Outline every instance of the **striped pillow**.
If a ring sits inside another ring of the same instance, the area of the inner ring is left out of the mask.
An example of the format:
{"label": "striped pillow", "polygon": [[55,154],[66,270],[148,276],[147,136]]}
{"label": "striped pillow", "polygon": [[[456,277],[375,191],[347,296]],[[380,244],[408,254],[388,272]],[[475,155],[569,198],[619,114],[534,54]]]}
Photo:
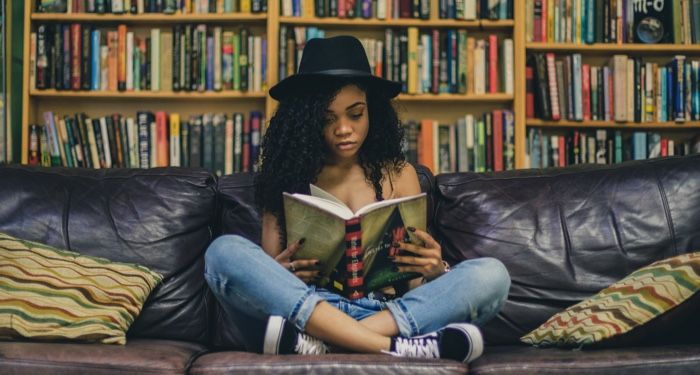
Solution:
{"label": "striped pillow", "polygon": [[[641,344],[644,339],[656,336],[650,331],[657,331],[668,337],[670,327],[683,325],[683,320],[698,310],[698,298],[692,298],[700,288],[700,252],[685,254],[659,261],[636,271],[593,296],[553,316],[539,327],[521,338],[522,342],[538,346],[580,347],[593,344],[604,346],[626,342],[630,344]],[[685,302],[685,308],[676,308]]]}
{"label": "striped pillow", "polygon": [[22,240],[0,233],[0,339],[69,340],[123,345],[126,341],[125,333],[138,314],[153,288],[162,280],[162,276],[142,266],[112,262],[108,260],[57,249],[34,242]]}

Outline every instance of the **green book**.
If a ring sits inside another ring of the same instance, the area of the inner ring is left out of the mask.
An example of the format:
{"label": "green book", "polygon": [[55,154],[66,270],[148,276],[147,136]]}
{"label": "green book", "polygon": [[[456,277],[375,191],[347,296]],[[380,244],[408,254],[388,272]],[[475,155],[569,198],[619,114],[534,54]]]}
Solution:
{"label": "green book", "polygon": [[419,239],[405,228],[409,226],[425,230],[427,223],[427,201],[425,193],[412,196],[374,202],[361,208],[354,212],[341,201],[318,187],[310,185],[311,195],[283,193],[284,211],[288,245],[305,238],[304,245],[294,254],[293,259],[319,259],[320,280],[318,285],[339,293],[351,299],[359,298],[374,290],[418,277],[421,274],[395,271],[392,256],[399,255],[392,244],[397,241],[418,243]]}

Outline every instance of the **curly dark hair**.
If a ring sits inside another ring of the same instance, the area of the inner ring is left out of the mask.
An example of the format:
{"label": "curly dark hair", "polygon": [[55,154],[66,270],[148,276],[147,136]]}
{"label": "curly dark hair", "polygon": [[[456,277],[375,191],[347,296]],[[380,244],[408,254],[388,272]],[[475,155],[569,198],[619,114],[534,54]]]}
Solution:
{"label": "curly dark hair", "polygon": [[329,152],[323,138],[323,130],[326,125],[328,107],[342,88],[347,85],[355,85],[366,93],[369,122],[368,136],[359,150],[359,161],[368,182],[372,184],[378,197],[382,196],[382,182],[385,170],[399,171],[406,162],[402,150],[404,139],[404,132],[391,99],[378,90],[374,90],[369,82],[356,79],[327,79],[308,86],[303,90],[282,100],[271,120],[262,141],[260,159],[260,169],[255,179],[255,200],[258,207],[276,217],[283,231],[284,227],[282,192],[295,193],[309,193],[309,184],[314,183],[323,166]]}

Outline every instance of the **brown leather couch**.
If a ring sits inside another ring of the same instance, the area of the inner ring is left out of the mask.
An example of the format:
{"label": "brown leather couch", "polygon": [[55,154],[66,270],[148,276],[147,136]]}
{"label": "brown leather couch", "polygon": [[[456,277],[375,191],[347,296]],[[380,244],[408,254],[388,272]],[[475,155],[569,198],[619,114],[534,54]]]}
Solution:
{"label": "brown leather couch", "polygon": [[483,328],[487,345],[484,356],[468,366],[450,360],[417,360],[378,355],[338,354],[323,356],[269,356],[257,354],[262,337],[244,338],[239,328],[262,332],[262,327],[234,327],[211,294],[203,278],[203,253],[213,238],[222,233],[238,233],[257,240],[260,234],[259,215],[253,204],[252,175],[236,174],[218,179],[205,171],[188,169],[114,170],[51,169],[16,166],[0,167],[0,232],[87,254],[143,264],[165,275],[165,280],[152,294],[129,332],[125,346],[93,344],[0,341],[0,374],[137,374],[320,373],[541,374],[560,373],[583,374],[679,374],[700,372],[700,324],[692,320],[665,325],[662,330],[642,338],[632,346],[596,350],[538,349],[519,344],[518,338],[546,320],[549,316],[593,294],[637,268],[672,255],[700,249],[700,155],[607,166],[580,166],[563,169],[527,170],[488,174],[463,173],[434,176],[419,167],[422,186],[430,195],[430,229],[442,244],[448,262],[483,256],[498,257],[507,267],[513,280],[509,298],[499,316]]}

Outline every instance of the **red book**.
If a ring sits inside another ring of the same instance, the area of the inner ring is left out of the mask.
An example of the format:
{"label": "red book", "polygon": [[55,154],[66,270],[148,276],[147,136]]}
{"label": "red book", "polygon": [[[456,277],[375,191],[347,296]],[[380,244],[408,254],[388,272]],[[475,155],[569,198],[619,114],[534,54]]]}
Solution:
{"label": "red book", "polygon": [[499,92],[499,85],[498,72],[500,68],[498,58],[498,36],[494,34],[489,35],[489,64],[488,62],[489,70],[488,74],[489,76],[489,82],[488,84],[490,93],[495,93]]}
{"label": "red book", "polygon": [[542,0],[534,0],[533,13],[533,42],[542,42]]}
{"label": "red book", "polygon": [[665,157],[668,156],[668,139],[664,138],[662,138],[660,144],[661,148],[660,155],[661,157]]}
{"label": "red book", "polygon": [[526,118],[535,118],[534,90],[533,73],[533,68],[529,66],[525,68],[526,84]]}
{"label": "red book", "polygon": [[399,0],[399,17],[402,18],[412,18],[412,13],[411,8],[412,0]]}
{"label": "red book", "polygon": [[82,44],[82,37],[81,24],[77,23],[72,23],[71,27],[71,88],[74,90],[81,90],[81,66]]}
{"label": "red book", "polygon": [[582,73],[581,77],[582,83],[582,94],[583,120],[586,121],[590,120],[591,116],[590,103],[590,65],[586,64],[582,64]]}
{"label": "red book", "polygon": [[541,0],[541,30],[540,41],[543,42],[547,42],[548,32],[550,31],[547,29],[548,21],[548,10],[547,12],[548,5],[548,1],[546,0]]}
{"label": "red book", "polygon": [[560,119],[559,96],[558,87],[556,79],[556,72],[555,57],[554,53],[547,53],[545,56],[546,61],[547,75],[547,79],[549,92],[551,113],[551,119],[556,121]]}
{"label": "red book", "polygon": [[558,139],[558,166],[561,167],[565,167],[567,163],[566,162],[567,149],[566,148],[566,141],[564,136],[559,136]]}
{"label": "red book", "polygon": [[362,260],[363,256],[362,251],[362,231],[360,223],[360,218],[355,218],[345,221],[346,265],[347,274],[345,280],[345,294],[347,298],[353,300],[361,298],[364,296],[363,288],[364,284],[363,265]]}
{"label": "red book", "polygon": [[494,156],[493,167],[494,171],[503,171],[503,115],[501,110],[493,110],[493,150]]}
{"label": "red book", "polygon": [[168,124],[168,116],[166,112],[162,111],[155,112],[156,124],[156,143],[157,151],[156,166],[161,167],[165,167],[169,166],[169,147]]}

